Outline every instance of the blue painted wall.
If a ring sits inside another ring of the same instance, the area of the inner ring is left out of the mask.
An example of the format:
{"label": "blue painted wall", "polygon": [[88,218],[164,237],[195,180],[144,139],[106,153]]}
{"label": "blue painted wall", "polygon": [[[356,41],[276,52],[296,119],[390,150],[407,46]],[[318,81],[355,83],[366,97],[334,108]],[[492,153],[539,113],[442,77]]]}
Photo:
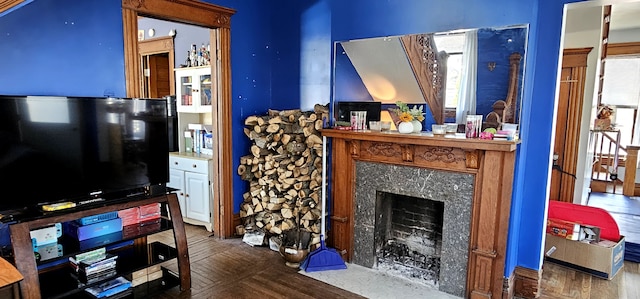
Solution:
{"label": "blue painted wall", "polygon": [[[233,158],[236,167],[240,156],[248,153],[249,144],[242,132],[244,118],[252,114],[262,114],[269,108],[294,107],[305,84],[290,73],[306,78],[312,72],[331,73],[331,54],[308,55],[314,50],[308,43],[330,38],[330,42],[351,39],[479,27],[494,27],[531,23],[527,52],[521,132],[524,139],[518,151],[505,274],[510,275],[516,265],[538,270],[541,265],[541,248],[549,171],[556,74],[559,50],[563,4],[572,1],[562,0],[452,0],[448,1],[426,0],[398,0],[376,1],[365,0],[281,1],[274,2],[253,0],[220,0],[209,2],[237,9],[238,13],[232,17],[233,142],[234,146]],[[39,0],[0,18],[0,94],[36,94],[102,96],[106,93],[124,97],[124,67],[122,51],[122,22],[119,1]],[[239,203],[247,185],[234,175],[234,202]],[[320,91],[332,88],[326,81],[319,80],[316,88]],[[302,26],[303,30],[289,27]],[[302,67],[312,65],[318,68]]]}
{"label": "blue painted wall", "polygon": [[121,97],[125,95],[124,74],[124,66],[121,5],[119,1],[37,0],[0,18],[0,93],[5,94],[97,96],[110,95]]}

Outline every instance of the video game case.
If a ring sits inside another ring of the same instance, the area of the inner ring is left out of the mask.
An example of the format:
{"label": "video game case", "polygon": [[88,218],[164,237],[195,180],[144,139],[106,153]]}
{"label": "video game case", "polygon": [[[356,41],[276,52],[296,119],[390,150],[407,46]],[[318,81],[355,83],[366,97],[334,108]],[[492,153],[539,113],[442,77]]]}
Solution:
{"label": "video game case", "polygon": [[79,274],[77,275],[73,273],[71,273],[72,277],[77,280],[78,280],[79,284],[78,286],[81,287],[90,284],[116,276],[118,272],[115,268],[111,268],[113,269],[109,269],[102,271],[104,272],[94,274],[87,277]]}
{"label": "video game case", "polygon": [[98,267],[94,267],[89,269],[84,270],[86,269],[79,268],[76,272],[80,275],[88,277],[101,272],[116,268],[116,261],[112,261],[112,262],[105,264],[103,264]]}
{"label": "video game case", "polygon": [[131,282],[122,277],[118,277],[116,278],[105,282],[93,287],[86,288],[85,291],[97,298],[102,298],[112,296],[128,290],[131,286]]}
{"label": "video game case", "polygon": [[83,262],[85,261],[78,262],[70,258],[71,264],[76,271],[77,272],[81,270],[89,274],[97,271],[111,267],[115,267],[116,260],[118,257],[117,255],[107,254],[105,258],[101,260],[95,261],[91,261],[91,263]]}
{"label": "video game case", "polygon": [[96,249],[90,251],[75,255],[75,257],[70,257],[69,260],[74,263],[78,264],[80,262],[85,262],[90,263],[94,261],[98,261],[103,260],[106,256],[106,250],[105,246],[100,248]]}

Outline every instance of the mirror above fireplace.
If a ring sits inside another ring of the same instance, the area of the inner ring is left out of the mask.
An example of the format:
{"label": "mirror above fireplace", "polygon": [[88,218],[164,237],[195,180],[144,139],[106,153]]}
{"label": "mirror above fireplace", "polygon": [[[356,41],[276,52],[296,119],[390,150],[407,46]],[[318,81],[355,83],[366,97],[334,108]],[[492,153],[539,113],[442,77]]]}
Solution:
{"label": "mirror above fireplace", "polygon": [[427,108],[426,124],[429,128],[431,123],[456,122],[456,110],[458,122],[467,114],[482,114],[486,118],[494,109],[494,104],[498,101],[503,101],[509,105],[511,115],[501,115],[501,122],[519,123],[521,106],[523,77],[525,64],[524,60],[528,34],[528,25],[515,25],[501,28],[481,28],[363,39],[336,42],[334,48],[334,83],[333,98],[334,110],[340,101],[371,101],[382,102],[384,111],[385,106],[400,101],[410,104],[422,104]]}

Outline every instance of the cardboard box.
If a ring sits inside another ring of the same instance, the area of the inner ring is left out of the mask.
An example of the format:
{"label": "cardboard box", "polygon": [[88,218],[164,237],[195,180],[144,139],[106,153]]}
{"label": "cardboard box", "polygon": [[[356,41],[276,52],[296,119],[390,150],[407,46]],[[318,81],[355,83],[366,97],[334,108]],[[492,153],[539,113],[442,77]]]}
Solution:
{"label": "cardboard box", "polygon": [[573,222],[558,219],[548,218],[546,228],[546,233],[549,234],[560,237],[572,240],[577,240],[579,232],[580,224]]}
{"label": "cardboard box", "polygon": [[151,281],[162,278],[163,276],[163,271],[156,271],[154,272],[150,272],[148,275],[148,281]]}
{"label": "cardboard box", "polygon": [[605,240],[593,244],[584,242],[570,240],[550,234],[546,234],[545,251],[547,260],[578,270],[591,274],[597,277],[610,280],[623,268],[624,262],[624,257],[625,240],[624,235],[616,242]]}
{"label": "cardboard box", "polygon": [[559,219],[550,218],[547,220],[546,233],[565,238],[570,240],[583,241],[590,241],[600,242],[600,228],[595,226],[587,225],[575,222],[567,221]]}
{"label": "cardboard box", "polygon": [[611,128],[611,119],[607,119],[609,118],[605,119],[595,119],[594,122],[594,129],[597,130],[607,130]]}
{"label": "cardboard box", "polygon": [[162,269],[160,265],[152,265],[154,266],[150,266],[147,268],[148,272],[148,273],[152,273],[160,271],[162,271]]}

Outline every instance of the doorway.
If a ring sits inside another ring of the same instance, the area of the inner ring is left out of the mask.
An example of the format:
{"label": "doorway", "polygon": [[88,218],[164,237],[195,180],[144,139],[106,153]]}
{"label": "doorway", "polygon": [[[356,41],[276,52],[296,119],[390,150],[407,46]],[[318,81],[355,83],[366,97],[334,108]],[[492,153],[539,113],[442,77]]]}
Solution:
{"label": "doorway", "polygon": [[230,51],[231,17],[235,10],[212,4],[193,0],[174,1],[154,0],[147,0],[143,2],[122,0],[125,71],[127,97],[141,97],[140,60],[138,45],[138,17],[141,16],[194,25],[209,28],[209,42],[218,51],[218,62],[217,66],[212,65],[211,74],[217,74],[218,100],[212,107],[212,130],[217,133],[214,138],[214,158],[210,172],[215,174],[212,183],[213,194],[214,228],[217,237],[224,238],[233,236],[236,222],[240,221],[239,217],[235,218],[233,212],[233,185],[232,181],[234,176],[232,154],[231,65]]}
{"label": "doorway", "polygon": [[138,46],[140,57],[141,73],[140,80],[141,97],[148,98],[161,98],[166,96],[175,94],[174,61],[175,61],[174,39],[171,35],[166,37],[162,37],[139,41]]}

